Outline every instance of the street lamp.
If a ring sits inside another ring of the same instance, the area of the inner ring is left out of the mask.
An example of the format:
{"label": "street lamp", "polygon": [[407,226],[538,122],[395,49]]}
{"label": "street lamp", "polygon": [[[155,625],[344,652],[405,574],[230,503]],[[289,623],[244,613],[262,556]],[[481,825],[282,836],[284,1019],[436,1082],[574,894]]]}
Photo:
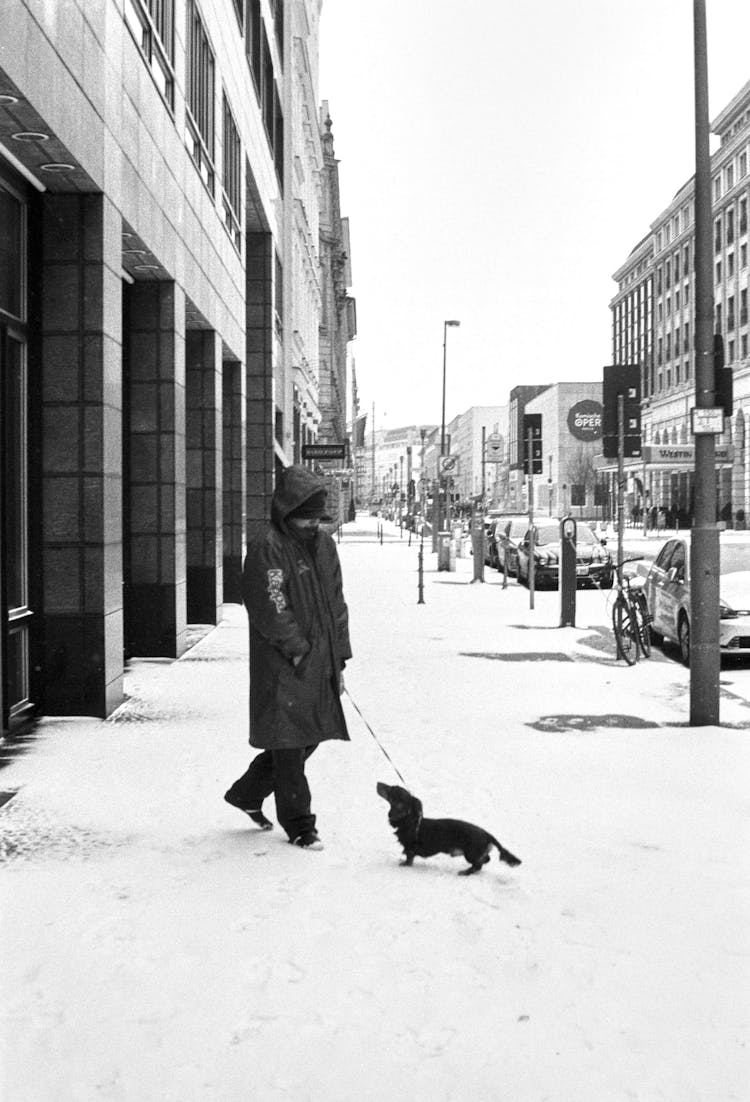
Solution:
{"label": "street lamp", "polygon": [[[445,453],[445,414],[446,392],[446,362],[447,340],[447,327],[460,327],[460,321],[456,320],[444,320],[443,358],[442,389],[442,404],[441,435],[440,452],[441,458]],[[446,484],[446,517],[448,512],[447,497],[447,481]],[[441,473],[441,482],[443,479],[442,470]]]}

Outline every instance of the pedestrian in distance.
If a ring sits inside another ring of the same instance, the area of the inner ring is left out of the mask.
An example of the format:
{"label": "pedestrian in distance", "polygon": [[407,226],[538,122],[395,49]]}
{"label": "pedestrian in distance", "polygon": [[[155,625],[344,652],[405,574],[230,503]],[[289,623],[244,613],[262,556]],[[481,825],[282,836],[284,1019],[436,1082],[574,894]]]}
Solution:
{"label": "pedestrian in distance", "polygon": [[343,669],[351,654],[348,631],[348,611],[343,595],[340,563],[334,539],[319,524],[331,519],[326,513],[326,492],[323,482],[305,467],[294,465],[281,472],[272,499],[270,525],[249,544],[244,566],[242,592],[249,622],[249,744],[261,750],[247,770],[226,792],[225,800],[250,816],[263,829],[273,828],[262,809],[264,799],[274,793],[277,819],[293,844],[308,849],[321,849],[305,767],[306,761],[323,740],[349,738],[340,697],[343,690]]}

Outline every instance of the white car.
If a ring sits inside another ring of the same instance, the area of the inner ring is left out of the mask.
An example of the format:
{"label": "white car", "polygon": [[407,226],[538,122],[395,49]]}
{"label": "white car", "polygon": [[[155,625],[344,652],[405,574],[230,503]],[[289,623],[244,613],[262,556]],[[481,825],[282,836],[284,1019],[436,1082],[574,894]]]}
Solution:
{"label": "white car", "polygon": [[[689,666],[691,620],[689,542],[684,539],[670,539],[663,545],[648,572],[643,587],[652,621],[651,634],[655,642],[666,639],[679,644],[682,661]],[[722,542],[720,546],[720,601],[719,646],[722,654],[750,653],[750,542]]]}

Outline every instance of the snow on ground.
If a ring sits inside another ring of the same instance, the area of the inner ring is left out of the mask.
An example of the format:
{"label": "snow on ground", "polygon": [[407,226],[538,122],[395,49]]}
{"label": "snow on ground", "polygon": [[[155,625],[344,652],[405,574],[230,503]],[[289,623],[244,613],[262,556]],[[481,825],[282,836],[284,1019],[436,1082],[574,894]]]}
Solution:
{"label": "snow on ground", "polygon": [[479,876],[458,877],[463,861],[442,855],[404,869],[375,782],[399,783],[394,770],[346,696],[352,743],[322,745],[308,768],[325,851],[299,852],[277,830],[259,833],[221,799],[226,786],[246,767],[246,623],[241,608],[226,605],[224,622],[177,662],[135,661],[127,674],[128,700],[110,720],[48,720],[2,774],[2,787],[18,794],[2,809],[2,1097],[17,1102],[198,1102],[351,1102],[626,1102],[730,1102],[747,1098],[750,1003],[748,858],[749,707],[731,695],[722,701],[722,728],[688,728],[687,670],[659,657],[630,669],[615,661],[611,639],[594,629],[607,623],[605,593],[578,594],[578,628],[558,629],[557,594],[538,592],[532,612],[526,591],[488,571],[486,584],[471,584],[472,560],[458,560],[456,573],[435,573],[435,556],[425,552],[425,605],[417,605],[417,547],[387,524],[384,545],[374,542],[375,520],[348,525],[340,545],[355,655],[346,672],[348,691],[428,815],[468,818],[488,829],[524,861],[514,870],[493,859]]}

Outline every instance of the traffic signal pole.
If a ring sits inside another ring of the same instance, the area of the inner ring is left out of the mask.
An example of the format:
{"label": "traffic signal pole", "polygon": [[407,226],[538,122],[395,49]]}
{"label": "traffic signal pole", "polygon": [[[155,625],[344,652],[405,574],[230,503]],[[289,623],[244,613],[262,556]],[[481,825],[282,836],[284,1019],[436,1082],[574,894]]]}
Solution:
{"label": "traffic signal pole", "polygon": [[[690,554],[691,598],[690,680],[690,725],[695,726],[719,724],[720,668],[719,641],[719,536],[716,517],[715,436],[709,433],[697,433],[695,437],[695,505]],[[714,326],[711,185],[708,98],[706,0],[694,0],[695,122],[696,154],[695,205],[696,407],[709,409],[715,407],[715,377],[713,355],[713,330]]]}

